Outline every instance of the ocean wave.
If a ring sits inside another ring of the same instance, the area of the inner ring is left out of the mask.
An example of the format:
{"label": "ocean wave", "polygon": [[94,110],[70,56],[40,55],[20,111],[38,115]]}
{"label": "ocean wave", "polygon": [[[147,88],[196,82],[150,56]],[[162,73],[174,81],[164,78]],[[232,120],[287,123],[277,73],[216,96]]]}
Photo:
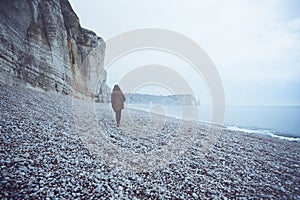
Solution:
{"label": "ocean wave", "polygon": [[250,129],[242,128],[235,126],[226,126],[226,127],[228,130],[244,132],[246,133],[261,134],[269,136],[275,138],[290,141],[296,142],[300,142],[300,138],[295,137],[291,137],[279,135],[271,132],[270,130],[260,129]]}

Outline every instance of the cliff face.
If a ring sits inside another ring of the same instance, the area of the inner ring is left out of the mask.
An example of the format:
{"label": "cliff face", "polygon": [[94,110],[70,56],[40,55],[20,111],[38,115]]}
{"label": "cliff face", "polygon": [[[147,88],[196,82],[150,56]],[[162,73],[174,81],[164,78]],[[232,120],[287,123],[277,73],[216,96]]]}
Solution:
{"label": "cliff face", "polygon": [[0,13],[0,81],[16,85],[22,85],[36,87],[46,90],[54,90],[66,94],[74,94],[81,97],[92,96],[95,94],[95,88],[98,82],[97,77],[101,77],[103,70],[103,64],[105,49],[105,44],[103,40],[94,33],[88,30],[81,28],[78,18],[67,0],[1,0]]}
{"label": "cliff face", "polygon": [[198,103],[194,97],[192,95],[188,94],[168,95],[165,96],[159,95],[142,94],[136,93],[127,93],[125,94],[128,102],[138,104],[152,104],[171,105],[197,105]]}
{"label": "cliff face", "polygon": [[101,75],[99,82],[97,86],[95,98],[95,101],[98,102],[105,103],[110,102],[111,89],[106,83],[107,76],[107,72],[105,70]]}

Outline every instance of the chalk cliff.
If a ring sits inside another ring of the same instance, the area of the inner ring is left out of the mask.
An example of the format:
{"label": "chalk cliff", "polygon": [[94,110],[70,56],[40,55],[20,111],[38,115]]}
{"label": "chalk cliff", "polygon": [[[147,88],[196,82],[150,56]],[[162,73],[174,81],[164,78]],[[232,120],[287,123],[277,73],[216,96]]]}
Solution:
{"label": "chalk cliff", "polygon": [[78,18],[67,0],[1,0],[0,13],[0,81],[10,84],[40,88],[47,90],[54,90],[66,94],[72,94],[73,91],[75,96],[84,97],[95,95],[96,86],[99,82],[98,78],[101,78],[103,71],[103,64],[105,52],[105,43],[102,38],[98,37],[94,32],[81,28]]}
{"label": "chalk cliff", "polygon": [[107,72],[105,70],[101,75],[99,82],[97,86],[95,98],[95,101],[98,102],[105,103],[110,102],[111,89],[106,83],[107,76]]}

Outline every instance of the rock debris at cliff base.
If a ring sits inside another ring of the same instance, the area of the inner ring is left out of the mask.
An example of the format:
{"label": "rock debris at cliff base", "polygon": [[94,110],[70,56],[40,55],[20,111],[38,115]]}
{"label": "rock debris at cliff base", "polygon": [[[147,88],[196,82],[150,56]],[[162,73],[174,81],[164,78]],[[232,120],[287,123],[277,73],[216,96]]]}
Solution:
{"label": "rock debris at cliff base", "polygon": [[[0,199],[36,199],[40,198],[77,199],[108,199],[201,199],[210,198],[225,199],[240,198],[300,199],[300,191],[299,187],[300,177],[300,144],[296,142],[287,142],[275,139],[225,130],[222,134],[219,141],[205,159],[200,159],[194,151],[194,146],[189,147],[187,152],[175,162],[162,169],[143,173],[124,173],[102,163],[89,151],[81,140],[76,130],[72,110],[72,97],[52,93],[47,93],[0,84],[1,97],[0,102],[1,116],[0,127],[1,131],[0,138]],[[134,145],[127,147],[124,137],[118,134],[119,129],[115,128],[110,105],[100,105],[101,123],[106,123],[110,141],[125,148],[138,148]],[[149,114],[138,111],[132,111],[139,118],[147,120]],[[176,122],[169,121],[167,130],[176,129]],[[156,143],[153,149],[164,144]],[[146,123],[141,119],[139,123]],[[199,129],[199,138],[202,131]]]}

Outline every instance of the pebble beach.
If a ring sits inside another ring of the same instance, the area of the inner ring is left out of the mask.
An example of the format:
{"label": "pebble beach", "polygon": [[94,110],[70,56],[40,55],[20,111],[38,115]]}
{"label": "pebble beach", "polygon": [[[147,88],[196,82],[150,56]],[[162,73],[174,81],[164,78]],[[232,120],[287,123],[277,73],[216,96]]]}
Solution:
{"label": "pebble beach", "polygon": [[[154,170],[135,171],[123,170],[103,160],[91,147],[86,144],[89,133],[83,135],[79,132],[78,123],[81,119],[74,115],[74,103],[72,97],[51,92],[46,92],[0,84],[0,108],[1,112],[0,125],[0,199],[7,199],[300,199],[300,143],[282,140],[265,136],[223,129],[214,146],[203,157],[197,153],[201,147],[200,143],[206,135],[207,124],[196,126],[187,124],[180,130],[180,120],[169,118],[160,119],[146,112],[136,110],[124,111],[121,128],[116,127],[110,104],[96,104],[95,108],[98,121],[95,122],[101,126],[107,142],[136,155],[153,151],[162,148],[182,131],[195,130],[195,137],[183,153],[174,160]],[[93,145],[100,149],[96,138]],[[83,100],[80,105],[85,105]]]}

